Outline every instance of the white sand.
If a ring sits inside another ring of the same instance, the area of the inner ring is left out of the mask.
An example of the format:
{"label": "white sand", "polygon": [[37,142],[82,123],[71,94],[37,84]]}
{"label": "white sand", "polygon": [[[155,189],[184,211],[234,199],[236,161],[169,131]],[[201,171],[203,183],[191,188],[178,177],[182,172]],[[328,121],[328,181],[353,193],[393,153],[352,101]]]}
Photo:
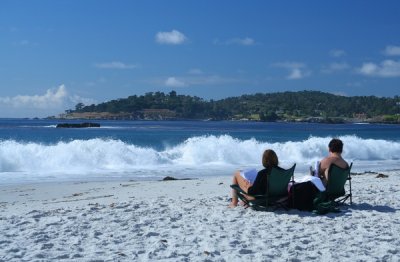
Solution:
{"label": "white sand", "polygon": [[295,210],[268,212],[259,212],[241,207],[228,209],[230,177],[209,178],[196,180],[131,182],[50,183],[0,186],[0,261],[153,261],[306,261],[310,260],[325,261],[400,261],[400,173],[391,172],[388,178],[376,178],[376,173],[353,176],[353,206],[344,205],[341,213],[321,216]]}

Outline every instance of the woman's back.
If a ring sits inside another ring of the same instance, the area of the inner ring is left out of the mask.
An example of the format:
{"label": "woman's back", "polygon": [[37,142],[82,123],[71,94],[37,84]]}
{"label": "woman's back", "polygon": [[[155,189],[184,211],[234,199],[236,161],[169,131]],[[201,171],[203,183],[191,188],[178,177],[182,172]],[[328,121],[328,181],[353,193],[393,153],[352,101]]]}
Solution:
{"label": "woman's back", "polygon": [[268,178],[269,173],[270,175],[271,169],[272,168],[266,168],[264,169],[259,171],[257,175],[256,179],[251,187],[249,187],[248,192],[248,193],[252,195],[264,194],[267,192]]}

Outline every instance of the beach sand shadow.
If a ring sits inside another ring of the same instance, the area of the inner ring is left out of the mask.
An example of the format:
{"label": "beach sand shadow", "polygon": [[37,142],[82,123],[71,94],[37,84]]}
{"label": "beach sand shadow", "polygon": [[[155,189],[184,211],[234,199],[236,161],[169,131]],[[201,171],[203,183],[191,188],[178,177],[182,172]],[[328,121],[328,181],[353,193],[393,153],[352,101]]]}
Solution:
{"label": "beach sand shadow", "polygon": [[[353,204],[351,205],[345,205],[339,206],[340,212],[337,213],[331,212],[323,215],[331,218],[348,215],[352,212],[355,211],[375,211],[383,213],[394,213],[400,210],[396,209],[389,206],[375,205],[373,205],[366,203]],[[278,214],[295,215],[300,217],[319,216],[318,214],[314,214],[313,212],[309,211],[303,211],[295,209],[291,209],[286,211],[284,210],[274,211],[274,213]]]}
{"label": "beach sand shadow", "polygon": [[363,203],[355,204],[354,203],[350,206],[348,206],[348,209],[351,210],[371,211],[375,211],[385,213],[393,213],[397,211],[399,211],[399,209],[396,209],[389,206],[376,205],[372,205],[367,203]]}
{"label": "beach sand shadow", "polygon": [[[394,213],[400,210],[396,209],[389,206],[375,205],[373,205],[366,203],[353,204],[351,205],[345,205],[339,206],[339,208],[341,212],[335,213],[328,213],[324,215],[331,218],[335,217],[347,215],[348,215],[354,211],[376,211],[382,213]],[[309,216],[319,216],[311,212],[305,211],[297,211],[300,213],[294,212],[298,215],[302,217]]]}
{"label": "beach sand shadow", "polygon": [[299,217],[316,217],[323,216],[331,218],[343,216],[346,216],[352,211],[348,209],[340,209],[340,212],[332,212],[324,214],[318,214],[311,212],[313,211],[295,210],[291,210],[291,212],[286,214],[290,215],[295,215]]}

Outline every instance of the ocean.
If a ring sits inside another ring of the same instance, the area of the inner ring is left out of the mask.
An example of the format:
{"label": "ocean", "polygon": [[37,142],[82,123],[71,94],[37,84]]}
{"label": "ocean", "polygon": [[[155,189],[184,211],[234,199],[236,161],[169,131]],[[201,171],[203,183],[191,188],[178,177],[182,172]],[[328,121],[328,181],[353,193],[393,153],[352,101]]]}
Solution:
{"label": "ocean", "polygon": [[0,183],[16,183],[54,181],[76,181],[121,179],[138,180],[154,180],[169,176],[180,178],[200,178],[208,176],[220,176],[231,175],[236,169],[261,168],[261,155],[265,149],[270,148],[277,152],[281,167],[289,167],[296,163],[295,176],[307,174],[310,165],[327,155],[327,145],[332,137],[338,137],[344,141],[343,157],[349,162],[353,162],[353,172],[382,172],[400,169],[400,126],[379,124],[342,124],[288,123],[188,121],[91,121],[102,124],[100,128],[78,128],[72,129],[56,128],[57,123],[80,123],[85,121],[36,120],[24,119],[0,119]]}

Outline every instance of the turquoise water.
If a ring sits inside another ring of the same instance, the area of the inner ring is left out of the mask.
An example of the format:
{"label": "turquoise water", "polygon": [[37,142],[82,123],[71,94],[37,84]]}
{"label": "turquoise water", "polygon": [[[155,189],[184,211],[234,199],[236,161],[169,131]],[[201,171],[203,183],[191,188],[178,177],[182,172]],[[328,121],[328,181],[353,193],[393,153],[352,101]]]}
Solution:
{"label": "turquoise water", "polygon": [[[124,178],[135,179],[158,179],[167,175],[178,177],[193,177],[230,175],[235,169],[252,167],[261,168],[260,163],[261,154],[267,147],[277,151],[282,167],[297,163],[296,174],[306,173],[309,165],[327,155],[327,144],[332,137],[340,137],[345,143],[343,156],[354,163],[353,171],[379,171],[399,169],[400,149],[400,125],[362,124],[340,124],[336,125],[303,123],[222,122],[202,121],[95,121],[101,124],[101,128],[73,129],[59,129],[54,127],[61,121],[46,120],[0,119],[0,182],[26,181],[112,179]],[[82,121],[68,121],[73,123]]]}

